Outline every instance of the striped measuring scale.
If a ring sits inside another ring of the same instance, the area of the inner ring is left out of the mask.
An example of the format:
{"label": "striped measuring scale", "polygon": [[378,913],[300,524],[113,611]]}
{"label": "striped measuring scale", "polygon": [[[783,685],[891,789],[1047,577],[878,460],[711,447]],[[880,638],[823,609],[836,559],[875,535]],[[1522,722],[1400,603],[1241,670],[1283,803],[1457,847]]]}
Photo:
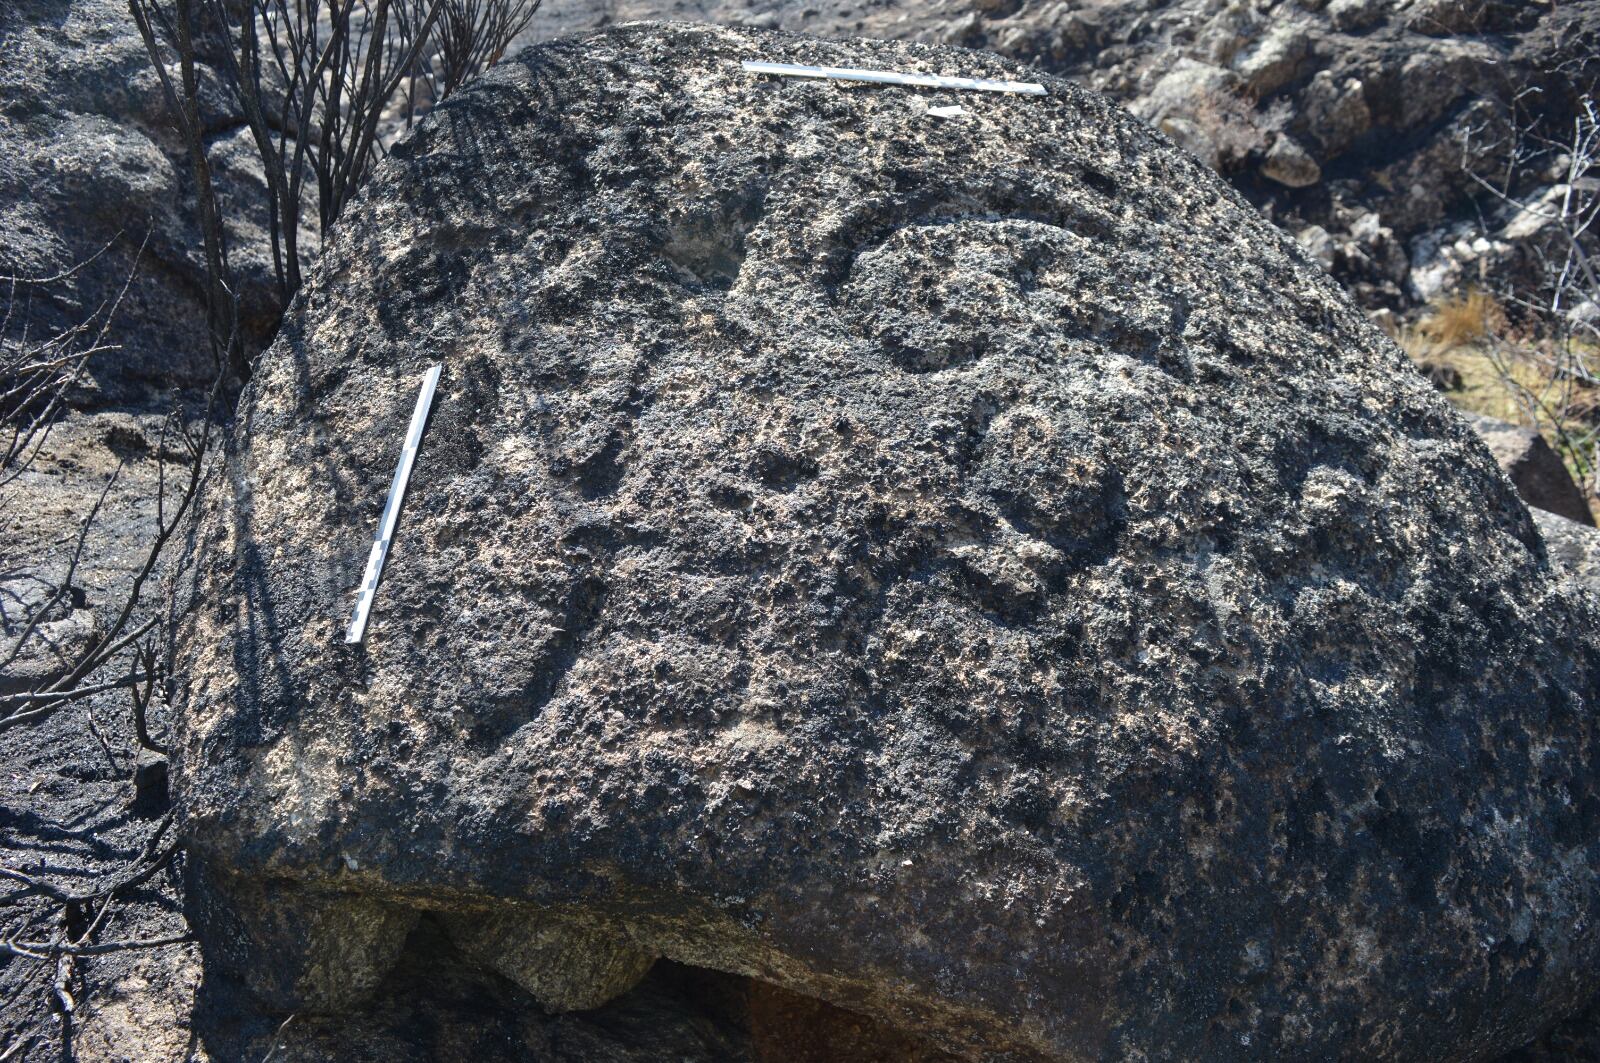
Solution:
{"label": "striped measuring scale", "polygon": [[360,644],[363,640],[383,568],[395,531],[401,507],[443,366],[435,364],[425,374],[420,392],[369,557],[356,604],[347,632],[346,644]]}

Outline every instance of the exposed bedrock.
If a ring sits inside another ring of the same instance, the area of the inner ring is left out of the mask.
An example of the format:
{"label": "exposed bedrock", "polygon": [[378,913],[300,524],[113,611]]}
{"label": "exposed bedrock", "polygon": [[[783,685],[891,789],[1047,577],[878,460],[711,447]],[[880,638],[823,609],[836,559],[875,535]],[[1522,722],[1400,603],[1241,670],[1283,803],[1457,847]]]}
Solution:
{"label": "exposed bedrock", "polygon": [[[1100,97],[1055,78],[1042,99],[780,81],[741,72],[744,58],[1038,79],[1005,59],[948,49],[646,23],[532,49],[438,109],[374,176],[260,365],[202,507],[174,779],[192,849],[224,887],[206,895],[249,932],[200,931],[219,964],[262,969],[281,1006],[328,1000],[309,973],[348,963],[366,985],[387,955],[368,930],[421,909],[439,914],[459,946],[557,1008],[598,1003],[658,957],[752,976],[992,1059],[1480,1058],[1524,1041],[1597,989],[1600,811],[1594,748],[1600,667],[1595,599],[1554,571],[1536,526],[1485,446],[1320,270],[1203,165]],[[435,361],[445,373],[365,646],[344,645],[344,627],[422,373]],[[257,909],[290,892],[311,916],[276,925]],[[339,919],[366,945],[336,954],[319,928]]]}

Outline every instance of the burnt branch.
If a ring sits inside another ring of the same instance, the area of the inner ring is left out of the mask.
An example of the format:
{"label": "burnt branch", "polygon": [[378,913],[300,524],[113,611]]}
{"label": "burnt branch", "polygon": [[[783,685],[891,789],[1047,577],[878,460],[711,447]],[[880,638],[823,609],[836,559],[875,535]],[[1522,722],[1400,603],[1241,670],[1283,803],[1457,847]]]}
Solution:
{"label": "burnt branch", "polygon": [[0,441],[0,488],[4,488],[28,469],[48,439],[51,429],[64,411],[69,393],[82,377],[92,356],[120,348],[107,338],[136,275],[148,238],[141,245],[130,270],[118,292],[77,325],[42,337],[33,335],[30,310],[34,300],[48,295],[50,287],[67,280],[110,250],[122,236],[121,232],[97,252],[65,272],[43,277],[0,276],[5,293],[0,309]]}

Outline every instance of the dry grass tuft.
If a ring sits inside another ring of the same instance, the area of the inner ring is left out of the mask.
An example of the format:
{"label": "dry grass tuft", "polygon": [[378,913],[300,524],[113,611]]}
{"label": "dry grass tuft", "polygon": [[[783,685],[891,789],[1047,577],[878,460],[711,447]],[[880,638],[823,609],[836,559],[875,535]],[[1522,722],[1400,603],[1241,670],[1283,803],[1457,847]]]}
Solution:
{"label": "dry grass tuft", "polygon": [[[1424,353],[1435,356],[1480,343],[1491,336],[1502,334],[1506,326],[1506,310],[1494,296],[1475,288],[1436,304],[1431,313],[1402,336],[1402,345],[1415,356]],[[1418,351],[1417,347],[1426,347],[1425,351]]]}
{"label": "dry grass tuft", "polygon": [[1592,499],[1596,497],[1596,448],[1600,443],[1600,390],[1586,374],[1571,371],[1570,342],[1515,332],[1508,324],[1504,306],[1492,294],[1474,289],[1436,304],[1428,315],[1413,326],[1399,326],[1394,338],[1418,366],[1438,373],[1443,366],[1455,371],[1461,383],[1449,395],[1451,402],[1463,409],[1539,430],[1565,460],[1576,481]]}

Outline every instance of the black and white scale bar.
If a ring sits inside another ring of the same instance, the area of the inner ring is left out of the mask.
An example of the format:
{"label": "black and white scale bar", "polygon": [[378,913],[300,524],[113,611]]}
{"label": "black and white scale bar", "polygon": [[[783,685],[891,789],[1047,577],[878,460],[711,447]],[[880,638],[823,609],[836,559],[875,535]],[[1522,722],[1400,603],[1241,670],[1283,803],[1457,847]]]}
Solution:
{"label": "black and white scale bar", "polygon": [[1047,95],[1043,84],[989,79],[979,79],[851,68],[812,66],[747,60],[742,63],[743,69],[750,72],[792,77],[841,80],[906,86],[988,92]]}
{"label": "black and white scale bar", "polygon": [[369,557],[356,605],[347,631],[346,644],[362,643],[387,554],[394,535],[400,510],[443,366],[435,365],[428,370],[424,379]]}

